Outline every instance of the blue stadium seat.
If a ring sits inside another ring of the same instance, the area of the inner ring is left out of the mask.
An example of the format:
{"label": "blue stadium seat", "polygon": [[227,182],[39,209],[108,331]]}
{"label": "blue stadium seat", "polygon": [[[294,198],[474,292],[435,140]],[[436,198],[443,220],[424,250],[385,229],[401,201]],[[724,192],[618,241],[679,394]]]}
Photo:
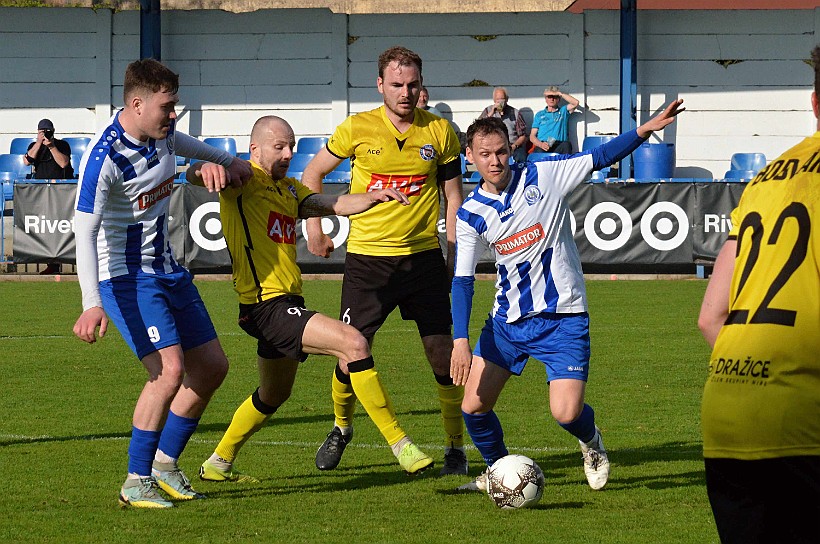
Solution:
{"label": "blue stadium seat", "polygon": [[[14,181],[12,180],[3,179],[2,183],[3,201],[13,201],[13,191]],[[9,174],[7,173],[0,173],[0,177],[1,179],[3,174]]]}
{"label": "blue stadium seat", "polygon": [[467,163],[465,155],[462,152],[460,155],[461,169],[462,175],[466,174],[467,173],[467,169],[466,167]]}
{"label": "blue stadium seat", "polygon": [[303,153],[314,154],[323,148],[324,148],[328,140],[328,137],[303,137],[298,140],[296,150],[297,153]]}
{"label": "blue stadium seat", "polygon": [[739,180],[750,180],[756,176],[757,171],[753,170],[739,170],[741,169],[733,170],[726,171],[724,179]]}
{"label": "blue stadium seat", "polygon": [[30,167],[23,162],[23,154],[0,154],[0,171],[8,172],[12,172],[23,178],[30,173]]}
{"label": "blue stadium seat", "polygon": [[606,176],[604,172],[602,171],[593,171],[591,175],[591,177],[590,181],[594,183],[601,183],[605,182]]}
{"label": "blue stadium seat", "polygon": [[351,162],[350,158],[346,158],[333,170],[335,171],[346,172],[351,172]]}
{"label": "blue stadium seat", "polygon": [[587,151],[594,148],[599,146],[615,138],[615,136],[608,135],[604,136],[599,136],[596,135],[592,136],[585,136],[582,146],[582,151]]}
{"label": "blue stadium seat", "polygon": [[349,183],[351,180],[351,171],[346,171],[334,170],[327,174],[324,179],[324,183]]}
{"label": "blue stadium seat", "polygon": [[766,156],[762,153],[734,153],[731,158],[731,171],[741,171],[750,170],[756,173],[766,166]]}
{"label": "blue stadium seat", "polygon": [[87,137],[67,137],[63,138],[70,146],[72,155],[76,154],[81,155],[85,152],[87,148],[90,143],[91,139]]}
{"label": "blue stadium seat", "polygon": [[250,152],[240,152],[242,153],[237,153],[237,157],[238,157],[245,160],[250,160]]}
{"label": "blue stadium seat", "polygon": [[184,166],[188,163],[188,158],[178,155],[176,155],[176,166]]}
{"label": "blue stadium seat", "polygon": [[[582,146],[582,151],[587,151],[603,144],[615,138],[615,136],[608,135],[602,136],[594,135],[585,137]],[[611,167],[607,167],[600,170],[601,177],[601,181],[610,175]]]}
{"label": "blue stadium seat", "polygon": [[212,146],[226,151],[232,155],[237,155],[237,148],[235,139],[231,137],[207,137],[203,139],[204,143],[208,144]]}
{"label": "blue stadium seat", "polygon": [[482,178],[480,173],[477,171],[475,171],[471,173],[469,180],[469,182],[473,183],[477,183],[481,181]]}
{"label": "blue stadium seat", "polygon": [[186,176],[186,172],[181,172],[179,173],[178,173],[174,181],[176,183],[180,184],[189,183],[187,180]]}
{"label": "blue stadium seat", "polygon": [[293,175],[292,172],[303,172],[305,168],[310,161],[315,155],[314,154],[302,153],[297,152],[293,154],[288,171],[288,175]]}
{"label": "blue stadium seat", "polygon": [[35,138],[25,137],[18,137],[12,139],[10,146],[9,154],[17,154],[24,155],[28,149],[29,145],[35,141]]}

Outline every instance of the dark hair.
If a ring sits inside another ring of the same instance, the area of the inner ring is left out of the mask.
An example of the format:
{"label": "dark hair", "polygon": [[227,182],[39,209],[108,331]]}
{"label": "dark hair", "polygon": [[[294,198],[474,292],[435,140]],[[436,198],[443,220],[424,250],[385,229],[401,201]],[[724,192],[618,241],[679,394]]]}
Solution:
{"label": "dark hair", "polygon": [[814,70],[814,90],[817,95],[820,100],[820,45],[817,45],[812,51],[812,59]]}
{"label": "dark hair", "polygon": [[177,93],[179,88],[179,76],[157,60],[149,58],[132,62],[127,67],[125,74],[123,94],[124,100],[127,102],[129,96],[139,89],[147,90],[153,93],[160,92],[164,92]]}
{"label": "dark hair", "polygon": [[467,146],[472,148],[473,144],[473,140],[476,135],[485,136],[495,133],[501,136],[504,142],[508,142],[508,132],[506,127],[502,121],[496,117],[486,117],[477,119],[470,125],[466,133]]}
{"label": "dark hair", "polygon": [[391,63],[395,61],[401,66],[408,66],[415,65],[418,69],[420,75],[422,71],[422,60],[418,54],[402,46],[395,46],[386,50],[379,56],[378,63],[378,71],[379,77],[383,78],[385,68]]}

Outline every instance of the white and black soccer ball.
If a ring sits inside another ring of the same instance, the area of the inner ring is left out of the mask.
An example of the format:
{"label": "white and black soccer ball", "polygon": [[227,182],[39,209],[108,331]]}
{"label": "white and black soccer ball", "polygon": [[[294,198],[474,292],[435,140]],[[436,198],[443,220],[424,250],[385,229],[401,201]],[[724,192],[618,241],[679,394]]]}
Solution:
{"label": "white and black soccer ball", "polygon": [[544,487],[544,475],[540,467],[531,459],[522,455],[512,454],[499,459],[490,467],[487,475],[488,487],[488,494],[498,507],[505,509],[514,509],[533,506],[540,500]]}

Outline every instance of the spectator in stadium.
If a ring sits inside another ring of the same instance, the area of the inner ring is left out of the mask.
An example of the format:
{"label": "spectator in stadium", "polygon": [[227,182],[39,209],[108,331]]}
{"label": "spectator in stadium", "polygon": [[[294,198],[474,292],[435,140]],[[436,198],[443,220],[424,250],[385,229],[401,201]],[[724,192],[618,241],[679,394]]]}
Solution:
{"label": "spectator in stadium", "polygon": [[227,373],[228,363],[208,314],[188,271],[176,262],[168,241],[169,202],[176,169],[175,154],[227,164],[234,184],[251,176],[248,163],[175,130],[178,75],[152,58],[130,63],[126,69],[123,91],[124,106],[94,138],[86,153],[93,154],[82,169],[78,184],[74,219],[78,274],[82,295],[83,311],[74,326],[74,334],[89,344],[105,336],[110,318],[148,373],[148,378],[134,409],[127,476],[119,495],[120,505],[144,508],[168,508],[174,505],[158,492],[158,486],[175,500],[201,499],[177,463],[211,397]]}
{"label": "spectator in stadium", "polygon": [[61,139],[55,138],[55,127],[50,119],[42,119],[38,124],[38,130],[34,141],[29,145],[26,153],[23,158],[26,165],[33,166],[34,170],[32,178],[37,179],[74,179],[74,170],[71,164],[71,149],[69,143]]}
{"label": "spectator in stadium", "polygon": [[722,543],[817,543],[820,512],[820,310],[820,193],[816,190],[820,184],[817,157],[820,152],[820,45],[812,51],[815,85],[810,99],[817,131],[769,164],[748,184],[731,216],[732,228],[717,257],[702,304],[698,326],[712,350],[702,402],[701,419],[707,492]]}
{"label": "spectator in stadium", "polygon": [[[286,176],[295,143],[294,131],[285,120],[273,115],[258,119],[251,132],[250,147],[253,175],[242,187],[227,187],[224,166],[198,162],[188,169],[187,177],[190,182],[220,193],[220,216],[232,261],[234,289],[239,295],[239,326],[258,341],[259,387],[238,407],[226,432],[212,455],[200,467],[200,478],[214,481],[252,481],[256,479],[233,469],[233,464],[242,446],[290,396],[298,365],[310,354],[332,355],[341,361],[341,368],[371,418],[387,439],[397,436],[393,443],[410,441],[399,426],[394,412],[376,371],[369,345],[360,332],[350,325],[305,308],[300,270],[296,262],[296,239],[293,233],[298,218],[338,215],[345,216],[365,211],[382,202],[393,200],[400,205],[410,204],[407,196],[392,188],[363,193],[338,196],[315,194],[295,179]],[[393,451],[404,469],[412,472],[412,457],[402,456],[402,450]]]}
{"label": "spectator in stadium", "polygon": [[493,104],[485,108],[478,118],[495,117],[501,119],[508,131],[508,136],[513,158],[517,162],[521,162],[527,159],[527,127],[522,115],[517,109],[512,107],[508,104],[509,96],[505,87],[496,87],[493,91]]}
{"label": "spectator in stadium", "polygon": [[[467,131],[468,143],[467,155],[483,178],[458,211],[456,271],[452,283],[454,342],[450,371],[455,384],[466,384],[462,409],[467,430],[488,467],[508,454],[500,421],[493,409],[509,377],[521,374],[530,356],[545,363],[551,413],[559,425],[579,440],[589,487],[597,491],[607,485],[610,465],[592,408],[584,401],[590,354],[589,320],[583,273],[571,230],[567,197],[593,170],[612,164],[641,145],[653,131],[664,129],[681,110],[682,100],[676,100],[649,122],[597,148],[559,160],[509,164],[510,148],[506,126],[496,117],[477,119]],[[475,271],[478,260],[488,245],[493,247],[498,275],[495,303],[471,354],[469,330]],[[462,490],[487,492],[486,469],[473,481],[458,487]]]}
{"label": "spectator in stadium", "polygon": [[[554,152],[564,154],[572,153],[572,146],[568,139],[569,116],[575,111],[579,104],[579,100],[566,93],[562,93],[556,85],[545,88],[544,95],[547,106],[535,114],[529,140],[534,146],[533,152]],[[561,105],[562,98],[568,104]]]}
{"label": "spectator in stadium", "polygon": [[417,103],[417,107],[424,110],[429,112],[437,116],[442,117],[441,113],[438,109],[433,106],[428,105],[429,97],[428,91],[426,87],[422,86]]}
{"label": "spectator in stadium", "polygon": [[[460,408],[464,388],[453,383],[448,371],[452,345],[448,271],[452,271],[455,214],[462,200],[461,166],[459,141],[450,123],[416,107],[422,84],[422,59],[415,53],[398,45],[385,51],[379,56],[377,86],[385,102],[380,108],[350,116],[337,128],[325,148],[316,155],[305,170],[302,180],[312,191],[320,192],[322,178],[347,157],[356,156],[350,193],[366,193],[384,184],[395,187],[409,197],[412,206],[402,207],[395,203],[388,203],[351,218],[345,263],[340,316],[360,331],[370,342],[390,313],[398,306],[403,319],[415,321],[425,352],[435,377],[445,433],[444,466],[439,474],[467,474],[467,458],[463,448],[464,426]],[[352,419],[356,399],[349,382],[337,367],[332,386],[335,426],[317,453],[317,468],[326,469],[335,468],[352,436]],[[308,219],[308,247],[315,255],[327,257],[333,249],[333,242],[322,232],[319,220]],[[447,265],[438,238],[439,199],[442,193],[445,200],[445,225],[447,244]],[[434,460],[419,451],[419,468],[429,468]]]}

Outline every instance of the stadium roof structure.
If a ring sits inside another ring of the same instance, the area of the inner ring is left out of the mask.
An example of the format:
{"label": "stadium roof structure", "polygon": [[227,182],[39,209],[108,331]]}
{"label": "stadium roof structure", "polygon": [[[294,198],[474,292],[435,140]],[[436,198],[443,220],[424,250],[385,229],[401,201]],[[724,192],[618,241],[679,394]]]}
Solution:
{"label": "stadium roof structure", "polygon": [[[525,12],[565,11],[575,0],[437,0],[433,6],[420,2],[389,2],[382,0],[161,0],[161,10],[220,10],[238,13],[267,9],[314,8],[328,8],[332,13],[363,14],[460,13]],[[42,0],[44,4],[59,7],[69,7],[110,8],[118,10],[132,10],[141,8],[141,0]]]}

